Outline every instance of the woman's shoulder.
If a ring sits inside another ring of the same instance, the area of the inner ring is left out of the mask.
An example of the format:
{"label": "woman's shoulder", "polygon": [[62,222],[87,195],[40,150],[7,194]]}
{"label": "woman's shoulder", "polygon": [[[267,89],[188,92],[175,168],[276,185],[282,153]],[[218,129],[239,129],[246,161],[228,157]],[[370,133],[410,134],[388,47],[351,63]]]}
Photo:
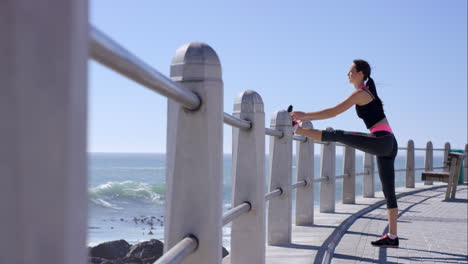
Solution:
{"label": "woman's shoulder", "polygon": [[351,94],[356,98],[357,103],[356,104],[361,106],[370,103],[374,98],[366,91],[362,89],[359,89],[355,91]]}

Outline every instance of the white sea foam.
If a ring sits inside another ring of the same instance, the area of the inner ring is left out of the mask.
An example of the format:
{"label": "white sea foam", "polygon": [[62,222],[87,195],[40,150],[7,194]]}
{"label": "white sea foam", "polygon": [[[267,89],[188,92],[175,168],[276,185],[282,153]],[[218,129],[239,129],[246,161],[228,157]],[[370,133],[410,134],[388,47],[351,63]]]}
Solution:
{"label": "white sea foam", "polygon": [[116,182],[118,181],[112,181],[90,188],[89,191],[90,201],[97,205],[109,208],[118,209],[123,209],[117,205],[112,201],[119,200],[132,200],[144,202],[155,202],[162,203],[161,199],[164,195],[164,185],[160,184],[152,184],[130,181]]}

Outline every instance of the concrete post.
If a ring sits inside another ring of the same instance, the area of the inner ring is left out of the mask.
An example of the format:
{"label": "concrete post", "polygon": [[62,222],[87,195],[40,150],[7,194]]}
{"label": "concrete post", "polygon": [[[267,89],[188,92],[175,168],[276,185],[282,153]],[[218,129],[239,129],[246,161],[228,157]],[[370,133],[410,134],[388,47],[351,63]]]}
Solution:
{"label": "concrete post", "polygon": [[465,148],[464,153],[465,154],[463,166],[464,166],[464,180],[465,182],[468,181],[468,144],[465,144]]}
{"label": "concrete post", "polygon": [[19,0],[15,1],[0,1],[0,30],[1,34],[0,63],[0,226],[0,263],[87,263],[86,237],[88,200],[87,195],[87,99],[88,29],[88,1],[56,0],[47,1],[47,5],[42,1]]}
{"label": "concrete post", "polygon": [[415,186],[415,155],[414,144],[413,140],[409,140],[407,144],[406,165],[406,176],[405,180],[406,184],[406,188],[414,188]]}
{"label": "concrete post", "polygon": [[254,91],[249,90],[241,93],[236,99],[234,106],[233,116],[245,120],[250,120],[252,123],[252,128],[248,130],[233,127],[233,148],[232,169],[233,207],[248,201],[252,207],[250,211],[236,219],[232,222],[230,259],[232,264],[255,263],[265,263],[265,178],[265,118],[263,101],[260,95]]}
{"label": "concrete post", "polygon": [[335,162],[336,154],[336,142],[327,142],[327,145],[321,145],[321,163],[320,174],[322,178],[328,178],[328,181],[322,181],[320,187],[320,212],[325,213],[331,213],[335,212],[335,192],[336,194],[335,186],[336,178],[335,180],[336,160]]}
{"label": "concrete post", "polygon": [[343,174],[348,174],[348,177],[343,178],[343,195],[342,200],[343,204],[355,204],[355,178],[356,180],[355,173],[355,149],[345,145],[343,161]]}
{"label": "concrete post", "polygon": [[450,151],[450,149],[451,147],[449,142],[446,142],[444,146],[444,151],[443,166],[447,168],[442,169],[444,170],[442,171],[449,172],[448,165],[448,155]]}
{"label": "concrete post", "polygon": [[291,193],[292,171],[292,121],[288,112],[284,110],[279,110],[273,114],[271,121],[271,129],[282,131],[284,135],[280,138],[274,137],[270,137],[270,152],[269,150],[270,161],[269,165],[270,169],[270,181],[269,190],[273,191],[279,187],[284,191],[281,196],[269,200],[268,221],[268,245],[280,245],[289,244],[291,241],[292,215],[292,200]]}
{"label": "concrete post", "polygon": [[[296,215],[295,219],[296,225],[312,225],[314,222],[314,181],[313,183],[314,175],[314,140],[308,137],[306,142],[296,142],[297,158],[297,167],[296,176],[297,182],[306,181],[307,185],[296,188]],[[312,129],[313,127],[312,122],[306,122],[301,125],[305,128]]]}
{"label": "concrete post", "polygon": [[[425,171],[432,171],[433,169],[433,146],[431,141],[429,141],[428,143],[427,141],[425,156]],[[425,180],[424,185],[433,185],[433,182],[431,181],[426,181]]]}
{"label": "concrete post", "polygon": [[364,154],[363,166],[364,170],[368,174],[363,175],[363,197],[366,198],[371,198],[375,197],[375,186],[374,181],[375,175],[374,175],[375,170],[374,155],[367,153]]}
{"label": "concrete post", "polygon": [[206,44],[194,42],[183,46],[177,50],[171,65],[171,78],[197,94],[203,102],[198,110],[190,111],[168,99],[167,150],[167,175],[166,184],[167,188],[166,203],[165,236],[165,252],[189,234],[193,234],[199,240],[199,245],[196,251],[185,259],[184,263],[221,263],[222,227],[222,172],[223,102],[223,84],[221,74],[221,67],[218,57],[213,49]]}

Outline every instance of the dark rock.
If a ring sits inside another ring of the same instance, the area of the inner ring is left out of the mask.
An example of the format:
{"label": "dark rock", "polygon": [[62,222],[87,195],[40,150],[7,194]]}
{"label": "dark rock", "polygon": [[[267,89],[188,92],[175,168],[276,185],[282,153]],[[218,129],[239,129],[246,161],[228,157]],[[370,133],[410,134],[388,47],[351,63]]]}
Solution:
{"label": "dark rock", "polygon": [[159,257],[153,257],[155,258],[150,258],[142,259],[143,262],[141,263],[146,264],[154,264],[158,258]]}
{"label": "dark rock", "polygon": [[222,250],[222,256],[223,258],[228,255],[229,255],[229,253],[227,249],[223,247]]}
{"label": "dark rock", "polygon": [[129,256],[131,257],[127,256],[126,257],[115,260],[111,263],[116,264],[144,264],[144,263],[140,258]]}
{"label": "dark rock", "polygon": [[90,257],[89,259],[89,263],[92,264],[102,264],[106,262],[107,262],[107,260],[102,258],[94,257]]}
{"label": "dark rock", "polygon": [[153,259],[155,260],[159,258],[163,253],[163,243],[160,241],[156,239],[151,239],[151,240],[139,243],[132,246],[129,251],[127,255],[127,256],[131,256],[135,257],[146,260],[147,259]]}
{"label": "dark rock", "polygon": [[116,259],[125,257],[129,251],[131,245],[124,240],[118,240],[114,241],[111,241],[103,243],[100,244],[90,249],[90,256],[93,257],[103,258],[109,260],[114,260]]}

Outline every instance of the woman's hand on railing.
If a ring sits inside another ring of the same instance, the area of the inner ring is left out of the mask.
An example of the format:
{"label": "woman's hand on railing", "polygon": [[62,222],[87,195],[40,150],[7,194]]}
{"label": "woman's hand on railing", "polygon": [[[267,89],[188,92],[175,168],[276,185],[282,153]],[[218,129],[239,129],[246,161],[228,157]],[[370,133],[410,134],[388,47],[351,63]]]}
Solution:
{"label": "woman's hand on railing", "polygon": [[303,122],[307,122],[312,120],[308,114],[309,113],[307,113],[300,111],[292,111],[294,112],[290,112],[290,114],[293,120],[299,120]]}

